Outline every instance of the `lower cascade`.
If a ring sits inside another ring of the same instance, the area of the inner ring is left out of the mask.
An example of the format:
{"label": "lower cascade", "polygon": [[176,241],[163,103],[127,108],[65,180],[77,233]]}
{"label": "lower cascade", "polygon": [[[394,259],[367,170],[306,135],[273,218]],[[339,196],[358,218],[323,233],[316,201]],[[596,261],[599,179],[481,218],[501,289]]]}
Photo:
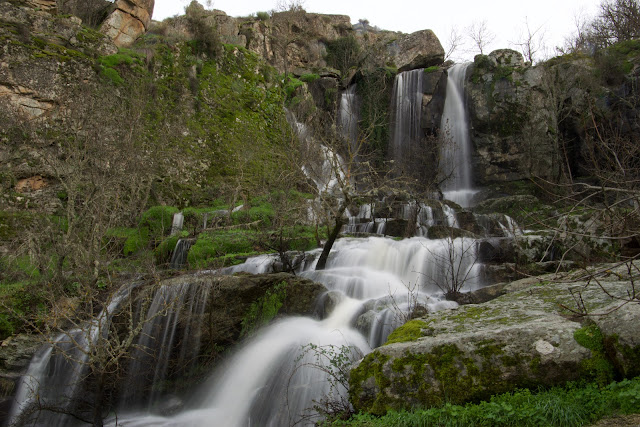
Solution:
{"label": "lower cascade", "polygon": [[[421,236],[399,241],[382,237],[340,238],[335,244],[325,270],[314,271],[318,250],[307,253],[297,274],[323,284],[328,289],[323,306],[316,311],[331,311],[325,318],[295,317],[283,318],[259,330],[184,400],[167,393],[142,391],[155,390],[168,378],[169,353],[173,351],[173,366],[184,368],[197,352],[200,325],[198,321],[208,297],[209,289],[188,284],[159,287],[151,301],[147,316],[153,318],[145,326],[137,349],[148,349],[133,357],[122,389],[117,417],[107,418],[105,425],[140,426],[208,426],[214,418],[217,425],[231,426],[313,424],[320,417],[312,408],[324,398],[346,398],[346,389],[330,374],[335,367],[328,364],[319,369],[318,362],[323,350],[344,352],[353,362],[385,342],[390,332],[410,318],[413,312],[455,307],[456,303],[443,299],[444,292],[452,288],[466,291],[478,288],[481,265],[476,262],[476,240],[468,238],[429,240]],[[68,372],[55,369],[56,361],[50,346],[36,354],[14,406],[13,421],[28,419],[27,425],[69,425],[69,418],[43,411],[35,419],[29,418],[29,407],[35,395],[51,394],[51,404],[56,403],[54,397],[64,383],[59,376]],[[258,256],[224,273],[244,271],[258,273],[270,271],[278,256]],[[178,302],[174,311],[158,317],[153,317],[170,298]],[[128,292],[124,291],[111,305],[120,303]],[[177,343],[177,336],[191,337],[183,343]],[[171,411],[177,398],[180,402],[178,411]],[[217,271],[198,274],[222,274]],[[100,322],[109,322],[104,315]],[[39,389],[50,386],[48,392]]]}

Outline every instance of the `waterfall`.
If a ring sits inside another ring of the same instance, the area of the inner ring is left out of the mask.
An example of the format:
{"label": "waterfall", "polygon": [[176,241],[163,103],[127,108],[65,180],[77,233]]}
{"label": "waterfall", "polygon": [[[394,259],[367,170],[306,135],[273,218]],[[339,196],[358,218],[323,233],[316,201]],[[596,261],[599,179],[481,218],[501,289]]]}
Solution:
{"label": "waterfall", "polygon": [[445,177],[449,177],[443,186],[443,191],[445,198],[453,201],[464,207],[470,206],[471,199],[475,193],[473,189],[471,163],[471,143],[469,135],[469,126],[464,99],[464,88],[466,72],[470,64],[456,64],[448,70],[447,92],[441,125],[441,133],[446,136],[441,152],[442,170]]}
{"label": "waterfall", "polygon": [[423,95],[423,87],[424,69],[418,69],[397,74],[394,82],[391,106],[392,120],[390,152],[390,158],[394,160],[397,173],[405,173],[411,159],[416,154],[421,137],[421,122]]}
{"label": "waterfall", "polygon": [[350,86],[341,94],[338,115],[338,124],[344,138],[349,145],[351,153],[355,155],[358,151],[358,130],[359,112],[358,99],[356,93],[356,84]]}
{"label": "waterfall", "polygon": [[287,110],[287,118],[297,136],[300,141],[302,150],[306,163],[302,168],[303,173],[315,183],[319,193],[326,192],[333,192],[335,188],[342,181],[346,180],[346,168],[344,159],[333,149],[315,141],[312,136],[306,125],[298,121],[293,114]]}
{"label": "waterfall", "polygon": [[184,216],[182,212],[178,212],[173,215],[173,217],[171,231],[170,235],[174,235],[177,234],[182,231],[184,219]]}
{"label": "waterfall", "polygon": [[211,289],[210,285],[196,282],[165,285],[156,291],[147,313],[142,331],[135,344],[122,399],[127,406],[144,405],[151,409],[157,402],[163,391],[157,388],[178,373],[187,373],[196,363],[200,348],[202,317],[206,307]]}
{"label": "waterfall", "polygon": [[[421,308],[422,313],[457,306],[454,302],[444,300],[442,286],[455,283],[465,292],[480,287],[475,240],[466,238],[434,240],[418,237],[398,241],[381,237],[345,238],[336,240],[325,270],[315,271],[319,249],[308,253],[296,274],[323,284],[337,296],[333,310],[323,319],[296,317],[282,319],[260,330],[209,376],[182,405],[173,404],[179,397],[167,393],[166,384],[189,372],[200,347],[202,318],[211,290],[196,277],[191,283],[183,283],[179,279],[158,289],[149,304],[143,331],[138,338],[120,395],[121,403],[116,418],[106,419],[106,425],[147,426],[209,426],[214,419],[216,424],[227,426],[277,426],[294,424],[313,425],[318,416],[310,408],[328,394],[345,397],[346,389],[340,384],[333,388],[327,369],[314,368],[318,355],[311,347],[347,351],[353,362],[383,343],[392,330],[408,319],[410,312]],[[75,389],[83,372],[55,369],[51,350],[42,350],[35,358],[18,394],[21,401],[12,418],[16,420],[35,394],[27,391],[40,385],[39,395],[45,397],[51,394],[67,395],[82,392],[82,387]],[[246,263],[226,270],[226,273],[245,271],[256,272],[269,271],[278,258],[275,254],[249,258]],[[37,425],[68,425],[68,420],[42,413]],[[110,303],[106,313],[113,312],[130,291],[124,289]],[[102,314],[93,324],[100,325],[110,317]],[[180,407],[180,411],[167,416],[168,409]],[[45,395],[44,385],[55,385]],[[430,211],[425,209],[425,218],[429,221]]]}
{"label": "waterfall", "polygon": [[[191,247],[196,241],[193,239],[179,239],[177,242],[170,261],[170,268],[175,269],[179,269],[186,265],[188,252]],[[204,220],[206,221],[206,215]],[[206,222],[205,223],[205,229],[206,227]]]}
{"label": "waterfall", "polygon": [[[99,339],[104,338],[109,332],[112,319],[133,291],[141,283],[132,283],[122,287],[95,319],[69,331],[58,334],[51,344],[45,344],[37,352],[31,362],[26,374],[20,380],[9,418],[9,425],[52,426],[66,426],[73,422],[74,418],[64,413],[66,411],[72,412],[78,405],[91,403],[91,397],[83,386],[83,381],[90,373],[90,356],[91,348],[96,346]],[[37,405],[45,407],[49,406],[58,408],[62,413],[33,411]]]}

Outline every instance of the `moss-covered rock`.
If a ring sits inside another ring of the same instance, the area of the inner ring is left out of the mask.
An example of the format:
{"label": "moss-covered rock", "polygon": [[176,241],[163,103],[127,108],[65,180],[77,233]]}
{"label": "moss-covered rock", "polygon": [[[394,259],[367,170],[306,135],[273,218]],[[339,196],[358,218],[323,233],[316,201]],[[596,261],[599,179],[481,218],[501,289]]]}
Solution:
{"label": "moss-covered rock", "polygon": [[[577,288],[586,306],[581,308],[595,314],[603,312],[610,304],[610,295],[622,297],[629,291],[630,282],[621,280],[614,274],[597,276],[600,284],[575,281],[568,285],[561,282],[548,281],[552,276],[523,280],[498,287],[488,303],[461,306],[456,309],[432,313],[426,318],[413,320],[398,330],[394,339],[368,356],[352,371],[350,397],[355,409],[380,415],[391,409],[396,410],[421,408],[451,403],[462,403],[486,399],[492,395],[524,387],[531,388],[559,385],[582,378],[607,383],[613,378],[613,366],[622,366],[611,359],[610,351],[615,348],[614,330],[625,336],[624,345],[618,345],[621,354],[631,355],[626,365],[631,370],[630,361],[636,360],[626,331],[638,327],[633,315],[610,318],[610,324],[603,323],[609,335],[594,324],[583,325],[567,316],[573,310],[578,311],[574,297]],[[624,268],[617,267],[616,274],[624,274]],[[623,375],[633,375],[636,371],[626,370]]]}

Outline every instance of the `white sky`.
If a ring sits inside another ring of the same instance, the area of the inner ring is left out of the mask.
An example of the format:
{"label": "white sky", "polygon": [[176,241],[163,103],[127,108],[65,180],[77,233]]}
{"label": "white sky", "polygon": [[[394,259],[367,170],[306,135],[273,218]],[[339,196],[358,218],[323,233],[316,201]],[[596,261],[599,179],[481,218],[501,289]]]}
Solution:
{"label": "white sky", "polygon": [[[485,53],[494,49],[510,47],[518,49],[514,45],[526,31],[525,20],[529,21],[529,26],[533,31],[542,26],[546,46],[551,55],[555,46],[562,45],[564,40],[575,28],[575,17],[579,15],[594,16],[601,0],[494,0],[490,1],[468,0],[449,1],[445,0],[391,0],[305,0],[301,3],[308,12],[349,15],[354,24],[360,19],[367,19],[370,23],[383,29],[408,33],[424,29],[432,29],[445,47],[451,30],[454,26],[463,35],[466,27],[475,22],[487,21],[488,29],[497,36]],[[261,11],[268,11],[276,8],[277,0],[213,0],[211,4],[213,8],[222,10],[231,16],[246,16]],[[191,0],[156,0],[153,19],[161,20],[167,17],[184,13],[184,8]],[[455,59],[471,59],[475,53],[469,44],[466,51],[459,49]],[[198,0],[205,5],[207,0]]]}

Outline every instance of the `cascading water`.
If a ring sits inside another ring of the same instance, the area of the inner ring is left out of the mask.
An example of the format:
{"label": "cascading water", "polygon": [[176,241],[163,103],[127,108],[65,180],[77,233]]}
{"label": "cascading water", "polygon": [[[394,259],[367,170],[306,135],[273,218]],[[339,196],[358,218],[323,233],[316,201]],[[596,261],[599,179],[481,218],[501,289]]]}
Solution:
{"label": "cascading water", "polygon": [[[154,392],[167,378],[172,367],[192,358],[200,343],[184,338],[190,335],[198,337],[196,321],[205,308],[208,288],[174,286],[157,292],[147,313],[159,313],[168,300],[177,300],[177,310],[148,320],[137,344],[140,354],[134,354],[129,370],[130,376],[120,393],[122,400],[117,419],[107,420],[107,424],[131,426],[208,426],[213,422],[224,426],[313,424],[316,419],[310,408],[330,392],[347,393],[344,388],[331,389],[327,371],[312,366],[315,354],[304,349],[307,344],[347,348],[354,360],[384,342],[391,331],[417,310],[436,310],[457,305],[442,298],[443,292],[453,286],[468,290],[477,289],[480,265],[476,263],[474,239],[433,240],[417,237],[400,241],[378,237],[359,239],[341,239],[335,242],[325,270],[315,271],[315,264],[320,250],[306,254],[297,274],[325,285],[335,297],[335,306],[326,319],[286,318],[258,331],[228,362],[216,370],[180,413],[164,416],[153,413],[155,407],[170,406],[167,395]],[[403,145],[419,139],[419,118],[422,99],[422,69],[406,73],[396,81],[397,91],[411,93],[414,100],[397,108],[396,118],[408,114],[413,118],[404,124],[396,123],[394,134],[394,151],[400,158],[411,151]],[[306,171],[316,182],[319,192],[330,191],[335,180],[344,178],[339,169],[327,162],[340,161],[339,156],[320,145],[319,169]],[[275,255],[263,255],[219,273],[229,274],[241,271],[256,273],[270,272],[279,258]],[[34,359],[30,380],[23,382],[28,389],[50,374],[43,360],[53,358],[44,351]],[[443,203],[440,223],[457,226],[455,212]],[[425,206],[418,218],[428,227],[435,224],[434,210]],[[361,207],[362,216],[373,217],[372,206]],[[294,123],[302,139],[307,139],[305,126]],[[18,392],[24,399],[16,406],[21,409],[28,399],[29,392]],[[145,355],[154,355],[152,364]]]}
{"label": "cascading water", "polygon": [[358,98],[356,94],[356,84],[350,86],[341,94],[338,115],[338,124],[344,138],[348,143],[352,153],[358,153],[358,127],[359,115]]}
{"label": "cascading water", "polygon": [[183,267],[187,262],[187,258],[188,252],[194,242],[194,239],[179,239],[176,244],[170,262],[170,268],[175,269],[179,269]]}
{"label": "cascading water", "polygon": [[[187,410],[170,417],[137,412],[127,414],[124,407],[118,418],[118,426],[209,426],[213,418],[221,426],[246,426],[250,425],[273,426],[290,425],[300,420],[302,416],[309,416],[301,425],[310,425],[317,419],[309,409],[330,391],[325,371],[309,366],[316,354],[302,350],[309,343],[319,346],[349,346],[355,359],[385,341],[388,334],[407,317],[406,309],[419,306],[432,310],[455,306],[454,302],[442,301],[440,286],[454,280],[465,280],[464,289],[469,290],[478,287],[478,266],[475,262],[475,243],[472,239],[430,240],[418,237],[401,241],[378,237],[361,239],[341,239],[336,242],[325,270],[315,271],[315,254],[310,254],[298,273],[302,276],[324,284],[329,290],[342,296],[331,314],[324,321],[298,317],[284,319],[262,330],[239,350],[235,356],[217,370],[199,391]],[[251,272],[268,270],[275,257],[262,256],[234,268],[234,272],[246,269]],[[456,273],[460,277],[450,277],[450,263],[461,267]]]}
{"label": "cascading water", "polygon": [[[74,423],[74,418],[69,415],[80,404],[86,404],[90,398],[83,386],[83,380],[90,372],[90,354],[92,349],[100,338],[105,338],[109,332],[112,319],[139,283],[132,283],[122,287],[95,319],[77,328],[60,334],[54,339],[52,344],[47,344],[38,350],[27,371],[19,383],[14,404],[9,415],[9,425],[50,426],[66,426]],[[57,412],[38,412],[37,407],[57,407]]]}
{"label": "cascading water", "polygon": [[306,163],[302,168],[303,173],[315,183],[319,193],[326,192],[332,193],[340,181],[345,181],[345,163],[342,157],[335,151],[331,148],[314,141],[310,133],[305,124],[298,122],[293,113],[287,110],[287,118],[297,136],[300,141]]}
{"label": "cascading water", "polygon": [[[156,415],[148,408],[169,406],[169,397],[146,392],[163,383],[167,375],[168,352],[173,351],[173,367],[193,357],[183,353],[196,351],[197,343],[183,338],[180,346],[175,346],[176,337],[199,336],[195,323],[208,295],[208,289],[189,285],[189,289],[176,285],[157,292],[148,312],[149,317],[169,300],[178,299],[179,312],[156,318],[148,322],[137,346],[144,353],[133,358],[131,374],[121,393],[123,403],[118,413],[117,425],[137,426],[209,426],[214,418],[217,424],[228,426],[262,425],[269,426],[290,425],[304,415],[310,416],[308,425],[314,418],[309,409],[329,392],[326,372],[309,366],[314,353],[302,351],[309,342],[319,346],[349,346],[355,359],[385,341],[388,334],[407,318],[407,311],[422,307],[432,310],[455,306],[452,302],[442,300],[440,287],[456,280],[464,280],[464,290],[478,288],[478,266],[475,262],[475,242],[471,239],[433,240],[417,237],[400,241],[378,237],[359,239],[339,239],[335,244],[325,270],[315,272],[315,260],[319,250],[308,254],[298,274],[323,284],[336,295],[342,295],[330,315],[324,320],[305,318],[286,318],[258,332],[227,363],[216,370],[183,411],[173,416]],[[253,258],[232,270],[258,272],[268,271],[278,257],[271,255]],[[44,353],[33,359],[32,383],[42,380]],[[450,265],[461,266],[453,278],[449,273]],[[153,363],[147,363],[144,354],[156,355]],[[116,425],[116,420],[107,420],[107,424]],[[176,326],[182,329],[177,335]]]}
{"label": "cascading water", "polygon": [[412,155],[416,153],[417,146],[421,138],[421,120],[423,97],[423,87],[424,69],[417,69],[397,74],[395,79],[392,94],[391,110],[392,114],[392,130],[390,149],[390,154],[395,163],[395,167],[398,173],[405,173],[405,168],[410,167],[408,163]]}
{"label": "cascading water", "polygon": [[441,125],[441,130],[445,136],[445,141],[442,146],[441,155],[443,165],[442,169],[444,177],[448,177],[443,186],[443,192],[446,199],[451,200],[464,207],[468,207],[475,192],[473,188],[471,164],[471,143],[469,135],[469,127],[464,99],[464,88],[466,72],[470,64],[456,64],[448,70],[447,91]]}
{"label": "cascading water", "polygon": [[152,408],[161,395],[156,386],[167,380],[170,370],[173,375],[188,372],[196,363],[200,348],[202,317],[205,310],[211,288],[209,284],[195,283],[182,283],[162,287],[156,291],[150,304],[144,324],[133,351],[127,379],[123,388],[122,400],[129,407],[140,405]]}

